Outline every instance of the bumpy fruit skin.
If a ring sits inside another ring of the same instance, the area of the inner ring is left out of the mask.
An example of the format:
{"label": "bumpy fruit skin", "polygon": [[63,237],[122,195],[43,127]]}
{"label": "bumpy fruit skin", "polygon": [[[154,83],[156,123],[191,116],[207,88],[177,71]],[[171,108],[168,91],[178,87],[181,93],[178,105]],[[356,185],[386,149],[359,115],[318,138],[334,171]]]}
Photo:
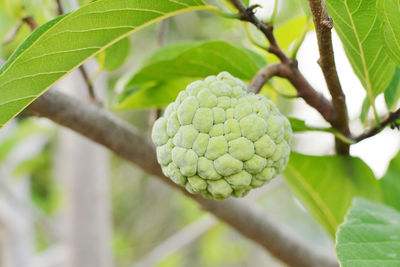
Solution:
{"label": "bumpy fruit skin", "polygon": [[216,76],[209,76],[203,81],[196,81],[187,86],[186,90],[180,92],[175,102],[169,104],[165,111],[164,115],[155,122],[152,133],[152,139],[157,148],[157,159],[162,168],[164,174],[176,183],[185,187],[190,193],[201,194],[205,197],[220,200],[226,199],[230,196],[243,197],[253,188],[259,187],[268,182],[285,168],[289,159],[292,131],[288,121],[271,101],[264,96],[246,93],[246,85],[242,82],[225,71]]}

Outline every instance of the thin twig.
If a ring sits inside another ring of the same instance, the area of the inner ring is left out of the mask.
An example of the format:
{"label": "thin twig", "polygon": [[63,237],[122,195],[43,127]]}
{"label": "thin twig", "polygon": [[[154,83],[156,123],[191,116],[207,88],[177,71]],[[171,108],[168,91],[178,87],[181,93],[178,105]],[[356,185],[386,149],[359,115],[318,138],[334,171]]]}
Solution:
{"label": "thin twig", "polygon": [[261,245],[273,255],[291,266],[312,267],[338,266],[337,261],[332,257],[321,254],[318,250],[311,248],[305,243],[288,233],[282,226],[273,222],[269,216],[255,206],[243,200],[230,199],[223,201],[208,200],[198,195],[191,195],[182,188],[163,176],[161,169],[156,160],[155,148],[130,125],[95,105],[88,105],[78,100],[59,92],[53,91],[48,91],[30,105],[29,109],[38,115],[50,118],[54,121],[79,133],[108,148],[116,154],[137,165],[153,176],[172,186],[196,201],[206,210],[210,212],[237,230],[245,236]]}
{"label": "thin twig", "polygon": [[79,70],[82,76],[87,87],[88,92],[89,96],[89,101],[97,104],[102,105],[100,101],[97,100],[96,95],[92,82],[89,77],[85,68],[83,64],[79,68]]}
{"label": "thin twig", "polygon": [[35,19],[32,16],[29,16],[22,19],[30,28],[32,32],[33,31],[38,27],[37,21],[36,23]]}
{"label": "thin twig", "polygon": [[[333,23],[326,10],[324,0],[309,0],[309,3],[315,26],[319,50],[320,58],[318,62],[323,72],[328,89],[332,97],[332,103],[334,111],[334,118],[332,121],[332,126],[345,136],[350,136],[347,108],[345,98],[339,79],[336,68],[333,49],[331,31]],[[349,145],[336,138],[336,151],[340,154],[349,154]]]}
{"label": "thin twig", "polygon": [[390,113],[389,114],[384,120],[382,120],[380,124],[368,130],[362,134],[352,139],[356,142],[359,142],[375,135],[382,131],[386,126],[391,126],[393,130],[395,128],[399,129],[400,126],[398,122],[397,122],[400,118],[400,108],[395,111]]}
{"label": "thin twig", "polygon": [[163,19],[165,20],[162,20],[157,30],[156,38],[158,46],[160,47],[164,46],[166,40],[166,36],[168,29],[168,19]]}
{"label": "thin twig", "polygon": [[264,23],[257,18],[254,13],[254,7],[246,7],[241,0],[230,0],[232,4],[236,7],[239,12],[241,16],[241,20],[247,21],[253,24],[265,35],[271,45],[267,48],[269,52],[275,55],[279,58],[282,63],[291,61],[283,52],[280,48],[277,42],[273,33],[273,26]]}
{"label": "thin twig", "polygon": [[[287,56],[280,48],[273,33],[273,27],[260,21],[255,15],[252,8],[246,8],[246,7],[241,0],[230,0],[231,2],[238,10],[242,20],[247,21],[255,25],[265,36],[268,40],[270,44],[267,51],[277,56],[281,62],[278,72],[275,68],[275,75],[282,77],[287,78],[297,90],[299,97],[301,97],[311,106],[318,110],[319,112],[324,118],[326,120],[332,124],[334,120],[334,110],[331,102],[326,99],[323,95],[314,89],[300,72],[298,68],[297,61]],[[256,74],[251,83],[252,84],[250,89],[253,93],[259,91],[268,79],[264,79],[270,76],[269,73],[271,70],[265,67]]]}
{"label": "thin twig", "polygon": [[296,89],[298,93],[298,97],[303,98],[309,105],[313,107],[330,123],[333,119],[333,111],[332,104],[320,93],[314,90],[312,87],[296,67],[281,63],[277,63],[272,65],[268,65],[261,69],[259,71],[254,77],[250,83],[247,91],[258,92],[264,85],[272,76],[277,76],[282,77],[288,79],[291,83]]}
{"label": "thin twig", "polygon": [[262,88],[273,76],[277,76],[281,70],[281,63],[277,63],[275,64],[268,65],[261,69],[254,77],[248,86],[247,91],[248,92],[257,94]]}
{"label": "thin twig", "polygon": [[62,1],[60,0],[56,0],[57,6],[57,14],[60,15],[64,14],[64,9],[62,3]]}

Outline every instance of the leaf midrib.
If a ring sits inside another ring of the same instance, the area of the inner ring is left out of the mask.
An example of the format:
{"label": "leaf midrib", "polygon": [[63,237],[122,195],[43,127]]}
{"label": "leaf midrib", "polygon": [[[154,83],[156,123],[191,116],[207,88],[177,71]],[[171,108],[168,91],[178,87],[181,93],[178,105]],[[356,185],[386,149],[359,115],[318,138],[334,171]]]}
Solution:
{"label": "leaf midrib", "polygon": [[292,166],[288,165],[288,169],[292,172],[294,176],[304,187],[306,191],[308,191],[312,198],[316,204],[317,208],[318,206],[322,212],[322,213],[326,215],[326,220],[334,232],[336,231],[337,224],[334,215],[330,212],[329,208],[326,207],[323,200],[320,198],[318,194],[314,193],[314,190],[302,179],[302,175],[294,168]]}
{"label": "leaf midrib", "polygon": [[370,100],[370,102],[374,110],[375,110],[374,98],[370,79],[368,69],[366,62],[365,56],[362,44],[360,40],[360,38],[356,30],[356,29],[352,15],[352,14],[349,9],[347,0],[345,0],[344,3],[347,12],[351,23],[352,24],[352,28],[357,41],[357,45],[359,46],[361,60],[363,67],[366,81],[367,89],[367,93]]}
{"label": "leaf midrib", "polygon": [[[70,73],[78,66],[90,58],[101,52],[110,46],[129,35],[133,32],[145,27],[153,22],[167,18],[184,12],[189,12],[193,11],[204,10],[215,11],[215,8],[206,4],[199,6],[193,6],[187,7],[170,12],[160,16],[132,29],[132,30],[120,36],[109,43],[100,49],[96,52],[85,58],[80,62],[73,68],[57,79],[38,93],[37,96],[30,101],[24,106],[21,107],[16,114],[20,113],[23,110],[31,103],[36,99],[46,92],[46,91],[63,77],[64,77]],[[30,48],[40,40],[42,39],[46,32],[50,30],[54,27],[59,23],[68,17],[68,15],[64,15],[64,16],[48,29],[31,44],[28,49],[21,52],[2,72],[0,67],[0,78],[6,74],[19,58],[26,53],[31,50]],[[4,124],[0,124],[0,129],[16,116],[14,115],[7,119]],[[87,4],[89,5],[98,3],[98,1]]]}
{"label": "leaf midrib", "polygon": [[[99,51],[87,58],[82,62],[81,63],[85,62],[87,59],[102,51],[108,47],[132,33],[132,32],[144,27],[153,22],[168,17],[184,12],[206,9],[210,9],[210,7],[206,5],[202,6],[192,6],[183,8],[173,12],[161,14],[162,15],[158,17],[149,21],[148,22],[136,27],[132,27],[130,31],[123,35],[123,37],[117,39],[105,46],[100,49]],[[0,77],[6,73],[15,63],[19,58],[20,58],[26,53],[30,51],[32,46],[34,45],[40,40],[45,37],[49,37],[44,35],[46,34],[45,33],[51,30],[55,27],[60,23],[70,17],[67,15],[58,21],[50,28],[39,37],[29,46],[29,48],[20,53],[17,58],[13,59],[13,62],[9,65],[7,67],[1,74],[0,72]],[[97,4],[99,3],[95,1],[91,3],[86,6],[93,5]],[[81,15],[85,15],[88,13],[82,13],[84,14],[79,14]],[[124,10],[125,9],[121,9],[120,11]]]}

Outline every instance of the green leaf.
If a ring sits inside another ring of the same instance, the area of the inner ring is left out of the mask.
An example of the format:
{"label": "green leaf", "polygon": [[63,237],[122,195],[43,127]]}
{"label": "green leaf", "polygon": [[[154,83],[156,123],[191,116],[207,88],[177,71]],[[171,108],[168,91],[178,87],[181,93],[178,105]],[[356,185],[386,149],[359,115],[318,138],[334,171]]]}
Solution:
{"label": "green leaf", "polygon": [[12,31],[13,27],[15,27],[17,23],[17,20],[8,12],[7,12],[4,0],[0,0],[0,26],[1,24],[0,31],[0,40],[3,41],[8,34]]}
{"label": "green leaf", "polygon": [[288,118],[292,128],[292,131],[295,132],[313,131],[314,130],[310,128],[312,127],[307,126],[304,120],[299,119],[290,117],[291,118]]}
{"label": "green leaf", "polygon": [[185,51],[198,45],[199,45],[199,42],[182,42],[180,43],[179,43],[167,45],[159,49],[146,59],[143,65],[145,66],[153,64],[157,62],[167,60],[171,60],[175,58],[181,54]]}
{"label": "green leaf", "polygon": [[394,62],[400,67],[400,2],[397,0],[377,0],[377,9],[379,17],[382,22],[382,29],[381,33],[383,42],[387,53]]}
{"label": "green leaf", "polygon": [[128,91],[120,99],[120,103],[115,107],[118,109],[141,108],[150,107],[162,107],[173,101],[181,90],[185,89],[186,85],[195,80],[201,79],[210,75],[215,75],[223,71],[228,71],[234,76],[244,80],[250,80],[262,66],[266,65],[265,60],[259,55],[249,50],[240,47],[234,46],[224,41],[209,41],[202,43],[186,43],[164,48],[149,58],[153,60],[146,60],[144,67],[135,74],[133,76],[127,84]]}
{"label": "green leaf", "polygon": [[343,44],[345,51],[355,73],[366,90],[371,103],[374,103],[374,98],[385,90],[392,78],[395,66],[390,59],[382,45],[380,30],[381,23],[376,12],[376,0],[327,0],[326,5],[329,13],[332,17],[334,21],[334,26]]}
{"label": "green leaf", "polygon": [[380,181],[382,187],[383,195],[385,203],[399,210],[400,212],[400,175],[399,177],[400,171],[400,152],[392,160],[385,175]]}
{"label": "green leaf", "polygon": [[180,91],[184,89],[187,85],[196,80],[195,78],[182,77],[184,78],[179,78],[165,81],[155,82],[150,82],[147,84],[140,86],[140,88],[135,87],[130,91],[125,92],[120,98],[121,103],[116,105],[114,108],[124,110],[122,109],[138,108],[162,108],[166,106],[171,102],[175,100]]}
{"label": "green leaf", "polygon": [[336,250],[337,256],[342,267],[370,267],[374,266],[378,267],[395,267],[400,266],[400,213],[387,206],[368,201],[357,197],[353,202],[351,208],[346,216],[345,222],[341,225],[337,233]]}
{"label": "green leaf", "polygon": [[179,13],[196,10],[209,10],[214,8],[206,5],[200,0],[149,1],[133,0],[129,1],[121,0],[97,0],[67,15],[55,19],[38,28],[17,50],[0,70],[0,128],[53,84],[89,58],[135,31],[153,22]]}
{"label": "green leaf", "polygon": [[80,0],[78,1],[80,6],[86,5],[87,4],[91,2],[93,0]]}
{"label": "green leaf", "polygon": [[305,121],[295,118],[288,118],[292,128],[293,132],[299,132],[314,131],[325,132],[330,133],[334,135],[338,138],[347,143],[352,144],[353,142],[352,140],[346,137],[340,133],[335,129],[331,128],[318,127],[310,126],[306,125]]}
{"label": "green leaf", "polygon": [[379,201],[382,199],[380,187],[372,172],[366,164],[358,158],[347,156],[310,156],[292,152],[288,166],[284,173],[287,182],[299,198],[328,232],[333,237],[339,224],[343,221],[344,216],[351,203],[354,196],[362,196]]}
{"label": "green leaf", "polygon": [[[309,28],[308,23],[309,17],[304,14],[296,17],[275,28],[274,33],[277,40],[282,50],[288,53],[292,52],[293,45],[292,45],[295,41],[299,39],[305,30],[310,31],[314,29],[313,23]],[[268,62],[278,62],[279,60],[277,57],[271,54],[267,54],[267,58]]]}
{"label": "green leaf", "polygon": [[385,90],[384,95],[385,101],[389,110],[393,110],[396,106],[400,98],[400,68],[396,67],[395,73],[387,89]]}
{"label": "green leaf", "polygon": [[130,52],[130,43],[129,38],[124,38],[119,41],[106,49],[97,56],[102,60],[98,60],[100,65],[102,69],[109,71],[112,71],[117,69],[121,67],[124,63],[128,57]]}
{"label": "green leaf", "polygon": [[[156,61],[154,64],[149,64],[145,66],[137,73],[133,76],[127,84],[127,88],[144,82],[174,79],[184,77],[205,77],[211,75],[215,75],[222,71],[228,71],[234,76],[246,80],[250,80],[260,67],[259,62],[253,59],[254,54],[250,54],[247,50],[230,44],[224,41],[210,41],[193,46],[189,49],[181,49],[182,53],[175,52],[176,56],[170,59]],[[266,64],[264,60],[264,65]]]}
{"label": "green leaf", "polygon": [[[291,44],[300,37],[302,33],[307,26],[308,22],[308,18],[305,14],[300,16],[296,17],[288,21],[284,24],[278,27],[275,32],[275,36],[279,42],[280,47],[286,51],[288,52]],[[308,31],[310,31],[314,29],[313,25],[312,27],[309,27]]]}
{"label": "green leaf", "polygon": [[360,119],[362,123],[365,123],[366,119],[367,119],[368,113],[370,109],[371,106],[370,101],[370,100],[367,95],[364,99],[364,100],[362,104],[360,116]]}
{"label": "green leaf", "polygon": [[243,48],[246,53],[253,59],[255,64],[256,64],[257,68],[261,68],[265,66],[267,63],[266,59],[262,56],[256,52],[252,50],[245,48]]}

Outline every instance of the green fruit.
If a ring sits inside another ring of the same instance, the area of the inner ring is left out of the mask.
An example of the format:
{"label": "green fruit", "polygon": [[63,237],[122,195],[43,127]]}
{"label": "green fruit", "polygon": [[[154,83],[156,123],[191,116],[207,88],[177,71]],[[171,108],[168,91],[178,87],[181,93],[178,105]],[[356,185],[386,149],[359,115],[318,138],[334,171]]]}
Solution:
{"label": "green fruit", "polygon": [[267,183],[285,168],[289,159],[292,131],[288,121],[271,101],[262,95],[247,94],[245,83],[225,72],[215,76],[209,76],[203,81],[196,81],[187,86],[186,90],[180,92],[175,102],[168,105],[163,116],[155,122],[152,133],[152,139],[157,148],[157,159],[165,175],[178,184],[184,186],[189,192],[218,200],[226,199],[230,196],[243,197],[253,188],[259,187]]}

